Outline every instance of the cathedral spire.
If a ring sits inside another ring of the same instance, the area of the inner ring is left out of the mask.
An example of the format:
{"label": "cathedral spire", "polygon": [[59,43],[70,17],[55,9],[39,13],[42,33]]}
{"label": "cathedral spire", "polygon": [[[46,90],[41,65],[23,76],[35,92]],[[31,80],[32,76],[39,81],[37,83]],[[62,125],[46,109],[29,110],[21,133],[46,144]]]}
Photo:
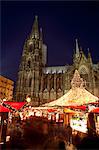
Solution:
{"label": "cathedral spire", "polygon": [[75,39],[76,43],[76,55],[79,56],[79,48],[78,43],[78,39]]}
{"label": "cathedral spire", "polygon": [[34,25],[33,23],[32,33],[31,33],[33,38],[35,38],[39,39],[39,35],[38,22],[38,16],[35,16]]}
{"label": "cathedral spire", "polygon": [[43,39],[42,28],[40,28],[40,39],[42,42]]}
{"label": "cathedral spire", "polygon": [[87,51],[88,49],[88,60],[91,65],[92,63],[92,59],[91,54],[88,47]]}

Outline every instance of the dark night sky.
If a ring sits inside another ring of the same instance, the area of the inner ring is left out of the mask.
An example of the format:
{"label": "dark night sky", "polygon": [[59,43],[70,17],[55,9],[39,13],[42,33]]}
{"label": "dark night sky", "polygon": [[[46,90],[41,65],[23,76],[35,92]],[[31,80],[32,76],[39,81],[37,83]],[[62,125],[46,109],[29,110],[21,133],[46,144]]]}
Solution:
{"label": "dark night sky", "polygon": [[1,61],[0,59],[1,66],[1,74],[15,81],[16,81],[18,69],[24,43],[25,40],[31,31],[35,15],[38,15],[39,19],[39,23],[43,30],[43,34],[44,42],[48,47],[48,65],[61,65],[70,64],[72,63],[72,59],[73,51],[75,44],[75,38],[79,38],[80,47],[81,45],[85,52],[87,55],[87,48],[89,47],[93,58],[93,62],[95,63],[99,62],[99,2],[91,2],[93,1],[87,2],[84,1],[80,2],[81,1],[75,2],[65,2],[67,1],[61,2],[62,1],[52,2],[45,1],[35,2],[32,1],[28,2],[27,1],[21,2],[17,1],[15,2],[13,1],[9,2],[3,1],[1,4]]}

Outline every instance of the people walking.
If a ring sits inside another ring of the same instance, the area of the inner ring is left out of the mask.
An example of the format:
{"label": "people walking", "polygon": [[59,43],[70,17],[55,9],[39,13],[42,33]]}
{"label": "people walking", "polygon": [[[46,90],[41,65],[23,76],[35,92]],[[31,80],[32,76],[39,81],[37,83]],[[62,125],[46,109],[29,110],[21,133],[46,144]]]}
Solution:
{"label": "people walking", "polygon": [[67,136],[67,141],[70,143],[72,143],[72,127],[71,129],[70,122],[66,128]]}

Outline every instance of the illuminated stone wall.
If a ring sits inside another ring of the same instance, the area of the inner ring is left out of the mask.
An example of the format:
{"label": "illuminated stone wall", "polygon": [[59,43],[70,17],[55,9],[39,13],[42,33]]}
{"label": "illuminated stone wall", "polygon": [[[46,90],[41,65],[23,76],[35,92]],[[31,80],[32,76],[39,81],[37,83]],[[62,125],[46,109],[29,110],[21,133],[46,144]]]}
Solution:
{"label": "illuminated stone wall", "polygon": [[1,99],[6,98],[8,100],[12,100],[13,96],[13,94],[14,82],[11,80],[4,77],[0,75],[0,98],[3,98]]}

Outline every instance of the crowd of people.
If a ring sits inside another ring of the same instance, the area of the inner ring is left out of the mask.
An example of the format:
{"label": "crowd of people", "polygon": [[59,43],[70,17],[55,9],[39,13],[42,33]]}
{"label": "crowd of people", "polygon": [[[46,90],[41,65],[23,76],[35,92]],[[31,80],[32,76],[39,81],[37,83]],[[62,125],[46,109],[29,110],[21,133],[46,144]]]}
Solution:
{"label": "crowd of people", "polygon": [[[10,150],[10,149],[14,150],[18,149],[19,150],[23,149],[24,150],[30,149],[31,150],[72,150],[88,149],[98,149],[98,143],[99,137],[95,135],[86,135],[82,137],[80,132],[76,132],[76,134],[72,134],[72,129],[69,123],[67,126],[63,126],[63,123],[58,123],[51,121],[50,121],[45,117],[30,116],[24,120],[21,120],[21,119],[17,113],[17,116],[14,116],[11,123],[8,124],[8,128],[7,135],[11,136],[10,137],[10,141],[6,143],[6,145],[5,149]],[[90,142],[91,140],[91,144]]]}
{"label": "crowd of people", "polygon": [[29,149],[30,150],[73,150],[90,149],[94,150],[95,149],[97,150],[99,147],[99,138],[97,134],[90,132],[87,134],[82,134],[81,132],[73,131],[70,125],[71,124],[65,125],[64,126],[63,122],[55,122],[57,121],[53,119],[53,114],[52,117],[49,121],[48,116],[39,114],[36,116],[34,111],[31,106],[30,108],[24,108],[22,113],[18,112],[13,112],[9,118],[8,122],[7,131],[7,136],[11,137],[10,138],[10,140],[8,141],[3,149],[6,150],[21,150],[21,149],[25,150]]}

